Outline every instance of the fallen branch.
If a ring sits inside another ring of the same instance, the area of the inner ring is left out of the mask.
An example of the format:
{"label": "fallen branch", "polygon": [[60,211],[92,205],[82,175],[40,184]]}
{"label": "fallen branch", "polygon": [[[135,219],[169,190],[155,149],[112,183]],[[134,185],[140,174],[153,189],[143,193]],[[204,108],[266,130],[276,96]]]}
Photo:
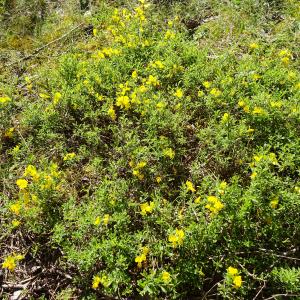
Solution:
{"label": "fallen branch", "polygon": [[5,65],[5,67],[9,67],[15,64],[17,64],[21,62],[29,59],[35,56],[41,51],[53,44],[63,39],[82,26],[85,23],[80,23],[80,24],[76,26],[69,31],[58,38],[55,39],[39,48],[38,48],[35,50],[30,54],[17,61],[11,63],[7,65]]}
{"label": "fallen branch", "polygon": [[276,297],[282,297],[280,296],[287,297],[300,297],[300,294],[277,294],[273,295],[270,297],[263,300],[267,300],[276,299]]}

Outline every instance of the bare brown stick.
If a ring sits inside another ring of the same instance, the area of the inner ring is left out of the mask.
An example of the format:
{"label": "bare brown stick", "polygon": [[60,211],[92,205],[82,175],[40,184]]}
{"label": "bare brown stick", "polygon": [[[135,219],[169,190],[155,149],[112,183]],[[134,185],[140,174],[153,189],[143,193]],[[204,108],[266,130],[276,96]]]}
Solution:
{"label": "bare brown stick", "polygon": [[254,300],[258,299],[257,298],[265,287],[266,287],[266,281],[263,281],[263,284],[260,289],[256,295],[253,299]]}
{"label": "bare brown stick", "polygon": [[41,51],[51,45],[63,39],[82,26],[85,23],[80,23],[80,24],[76,26],[69,31],[58,38],[53,40],[50,42],[35,50],[30,54],[17,61],[11,63],[7,65],[5,65],[5,67],[9,67],[15,64],[17,64],[25,60],[27,60],[33,57]]}
{"label": "bare brown stick", "polygon": [[276,299],[276,297],[284,296],[285,297],[300,297],[300,294],[277,294],[273,295],[270,297],[263,300],[267,300]]}

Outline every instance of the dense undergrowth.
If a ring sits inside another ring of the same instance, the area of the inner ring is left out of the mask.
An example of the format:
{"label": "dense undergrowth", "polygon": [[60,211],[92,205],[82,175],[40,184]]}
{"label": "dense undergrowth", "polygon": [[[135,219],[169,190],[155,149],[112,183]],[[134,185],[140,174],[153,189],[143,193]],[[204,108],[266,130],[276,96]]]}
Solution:
{"label": "dense undergrowth", "polygon": [[[300,275],[299,262],[300,184],[299,180],[300,138],[299,3],[295,1],[210,1],[177,4],[135,2],[98,4],[93,14],[77,18],[93,25],[92,33],[76,39],[65,53],[47,63],[41,61],[18,76],[10,69],[6,69],[0,95],[1,163],[0,171],[1,181],[1,227],[2,297],[9,297],[15,289],[6,282],[18,284],[31,277],[23,291],[25,297],[97,299],[102,296],[117,298],[167,299],[199,297],[203,299],[280,299],[285,296],[299,297]],[[45,26],[53,35],[54,24],[50,17]],[[37,280],[40,286],[32,288]]]}

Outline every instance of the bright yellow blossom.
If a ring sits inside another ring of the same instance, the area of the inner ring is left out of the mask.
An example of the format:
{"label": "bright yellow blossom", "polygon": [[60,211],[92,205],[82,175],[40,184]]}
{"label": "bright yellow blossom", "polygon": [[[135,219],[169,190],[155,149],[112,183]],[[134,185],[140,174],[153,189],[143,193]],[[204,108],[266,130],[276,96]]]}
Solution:
{"label": "bright yellow blossom", "polygon": [[162,178],[159,176],[156,177],[156,182],[159,183],[162,181]]}
{"label": "bright yellow blossom", "polygon": [[170,234],[168,238],[169,242],[171,242],[173,247],[175,248],[179,245],[182,245],[185,234],[183,230],[181,229],[176,229],[175,234]]}
{"label": "bright yellow blossom", "polygon": [[278,197],[275,197],[274,199],[270,201],[270,206],[272,209],[276,209],[278,205],[279,201]]}
{"label": "bright yellow blossom", "polygon": [[210,92],[210,94],[216,97],[219,97],[222,93],[219,89],[215,88],[213,88]]}
{"label": "bright yellow blossom", "polygon": [[16,261],[14,257],[12,256],[8,256],[8,258],[7,256],[2,264],[2,268],[6,268],[11,271],[15,271],[14,270],[16,266]]}
{"label": "bright yellow blossom", "polygon": [[171,278],[171,276],[169,272],[165,271],[163,273],[162,271],[162,276],[161,276],[164,283],[166,283],[170,282]]}
{"label": "bright yellow blossom", "polygon": [[210,210],[213,215],[217,214],[219,211],[223,209],[224,205],[217,197],[213,196],[208,196],[207,198],[208,204],[204,207]]}
{"label": "bright yellow blossom", "polygon": [[131,75],[133,79],[135,79],[139,76],[138,75],[136,70],[135,69],[132,73],[132,75]]}
{"label": "bright yellow blossom", "polygon": [[235,276],[233,279],[234,287],[236,288],[240,288],[242,284],[242,277],[240,276]]}
{"label": "bright yellow blossom", "polygon": [[101,278],[98,276],[94,276],[92,284],[92,288],[95,289],[97,289],[99,285],[101,282]]}
{"label": "bright yellow blossom", "polygon": [[235,268],[230,266],[227,270],[228,274],[232,276],[239,274],[238,273],[238,269]]}
{"label": "bright yellow blossom", "polygon": [[201,201],[201,197],[198,197],[193,201],[197,204],[199,204]]}
{"label": "bright yellow blossom", "polygon": [[69,161],[75,158],[76,155],[73,151],[72,153],[68,153],[64,156],[63,160],[65,161]]}
{"label": "bright yellow blossom", "polygon": [[109,222],[110,218],[110,215],[109,214],[105,214],[103,218],[103,222],[105,226],[106,225],[107,226]]}
{"label": "bright yellow blossom", "polygon": [[174,94],[174,96],[176,96],[178,98],[182,98],[183,97],[183,93],[182,89],[178,88]]}
{"label": "bright yellow blossom", "polygon": [[257,43],[253,42],[254,43],[250,43],[249,48],[254,50],[259,48],[259,45]]}
{"label": "bright yellow blossom", "polygon": [[9,208],[10,208],[11,212],[15,214],[15,215],[19,215],[20,214],[21,206],[21,205],[18,201],[17,203],[11,204]]}
{"label": "bright yellow blossom", "polygon": [[205,81],[204,83],[203,81],[203,86],[207,89],[209,89],[211,87],[212,83],[209,81]]}
{"label": "bright yellow blossom", "polygon": [[159,85],[159,82],[156,76],[150,75],[149,74],[148,80],[145,82],[149,85],[152,85],[156,87],[157,86]]}
{"label": "bright yellow blossom", "polygon": [[186,181],[187,191],[190,191],[194,193],[196,190],[192,182],[188,180]]}
{"label": "bright yellow blossom", "polygon": [[4,97],[0,97],[0,104],[5,104],[10,101],[12,100],[7,96],[2,96]]}
{"label": "bright yellow blossom", "polygon": [[175,33],[173,31],[169,30],[167,30],[164,37],[165,40],[172,39],[176,38],[175,37]]}
{"label": "bright yellow blossom", "polygon": [[147,215],[147,213],[151,213],[153,211],[154,207],[155,206],[153,201],[152,200],[149,204],[148,202],[140,204],[141,214],[143,215]]}
{"label": "bright yellow blossom", "polygon": [[53,104],[55,105],[59,102],[62,97],[62,94],[60,92],[56,92],[53,97]]}
{"label": "bright yellow blossom", "polygon": [[15,219],[14,218],[11,222],[12,226],[15,228],[19,226],[21,222],[19,220]]}
{"label": "bright yellow blossom", "polygon": [[6,268],[11,271],[15,271],[14,270],[16,267],[16,262],[21,260],[24,259],[24,256],[20,254],[13,254],[15,255],[11,255],[7,256],[2,264],[2,268]]}
{"label": "bright yellow blossom", "polygon": [[142,253],[142,254],[138,256],[135,258],[135,262],[137,263],[138,268],[141,268],[142,266],[142,262],[145,261],[147,260],[145,259],[147,259],[145,254]]}
{"label": "bright yellow blossom", "polygon": [[265,113],[264,109],[260,107],[255,106],[252,112],[252,114],[261,115]]}
{"label": "bright yellow blossom", "polygon": [[24,179],[18,179],[16,182],[16,183],[18,186],[20,190],[26,189],[28,185],[28,181]]}
{"label": "bright yellow blossom", "polygon": [[7,129],[4,134],[5,137],[10,139],[14,136],[13,135],[15,129],[12,127],[8,129]]}
{"label": "bright yellow blossom", "polygon": [[108,114],[113,121],[115,121],[117,116],[116,117],[116,113],[112,105],[108,110]]}
{"label": "bright yellow blossom", "polygon": [[101,218],[98,216],[97,216],[94,222],[95,227],[96,226],[100,225],[101,221]]}
{"label": "bright yellow blossom", "polygon": [[125,108],[126,110],[129,109],[130,105],[130,100],[128,96],[119,96],[118,98],[117,96],[116,105],[122,107],[120,108]]}
{"label": "bright yellow blossom", "polygon": [[228,113],[224,113],[223,117],[222,118],[222,123],[228,123],[229,119],[229,114]]}
{"label": "bright yellow blossom", "polygon": [[175,151],[171,148],[167,148],[163,150],[163,155],[170,158],[171,159],[173,159],[175,156]]}

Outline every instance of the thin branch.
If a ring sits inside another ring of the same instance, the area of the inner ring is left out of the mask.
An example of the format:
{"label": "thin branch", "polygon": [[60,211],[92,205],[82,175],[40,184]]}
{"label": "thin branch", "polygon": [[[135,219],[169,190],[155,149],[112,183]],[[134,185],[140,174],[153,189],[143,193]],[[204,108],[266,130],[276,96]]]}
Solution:
{"label": "thin branch", "polygon": [[262,286],[256,295],[253,299],[254,300],[258,299],[257,298],[265,287],[266,287],[266,281],[263,281],[263,285]]}
{"label": "thin branch", "polygon": [[270,297],[263,300],[267,300],[276,299],[276,297],[284,296],[285,297],[300,297],[300,294],[277,294],[273,295]]}
{"label": "thin branch", "polygon": [[217,285],[223,281],[225,280],[222,280],[216,283],[206,292],[202,298],[202,300],[205,300],[208,295]]}
{"label": "thin branch", "polygon": [[33,57],[37,54],[44,49],[57,42],[63,39],[82,26],[85,23],[80,23],[80,24],[76,26],[69,31],[58,38],[55,39],[39,48],[38,48],[35,50],[30,54],[24,57],[18,61],[13,62],[7,65],[5,65],[5,67],[9,67],[15,64],[17,64],[25,60],[27,60]]}

